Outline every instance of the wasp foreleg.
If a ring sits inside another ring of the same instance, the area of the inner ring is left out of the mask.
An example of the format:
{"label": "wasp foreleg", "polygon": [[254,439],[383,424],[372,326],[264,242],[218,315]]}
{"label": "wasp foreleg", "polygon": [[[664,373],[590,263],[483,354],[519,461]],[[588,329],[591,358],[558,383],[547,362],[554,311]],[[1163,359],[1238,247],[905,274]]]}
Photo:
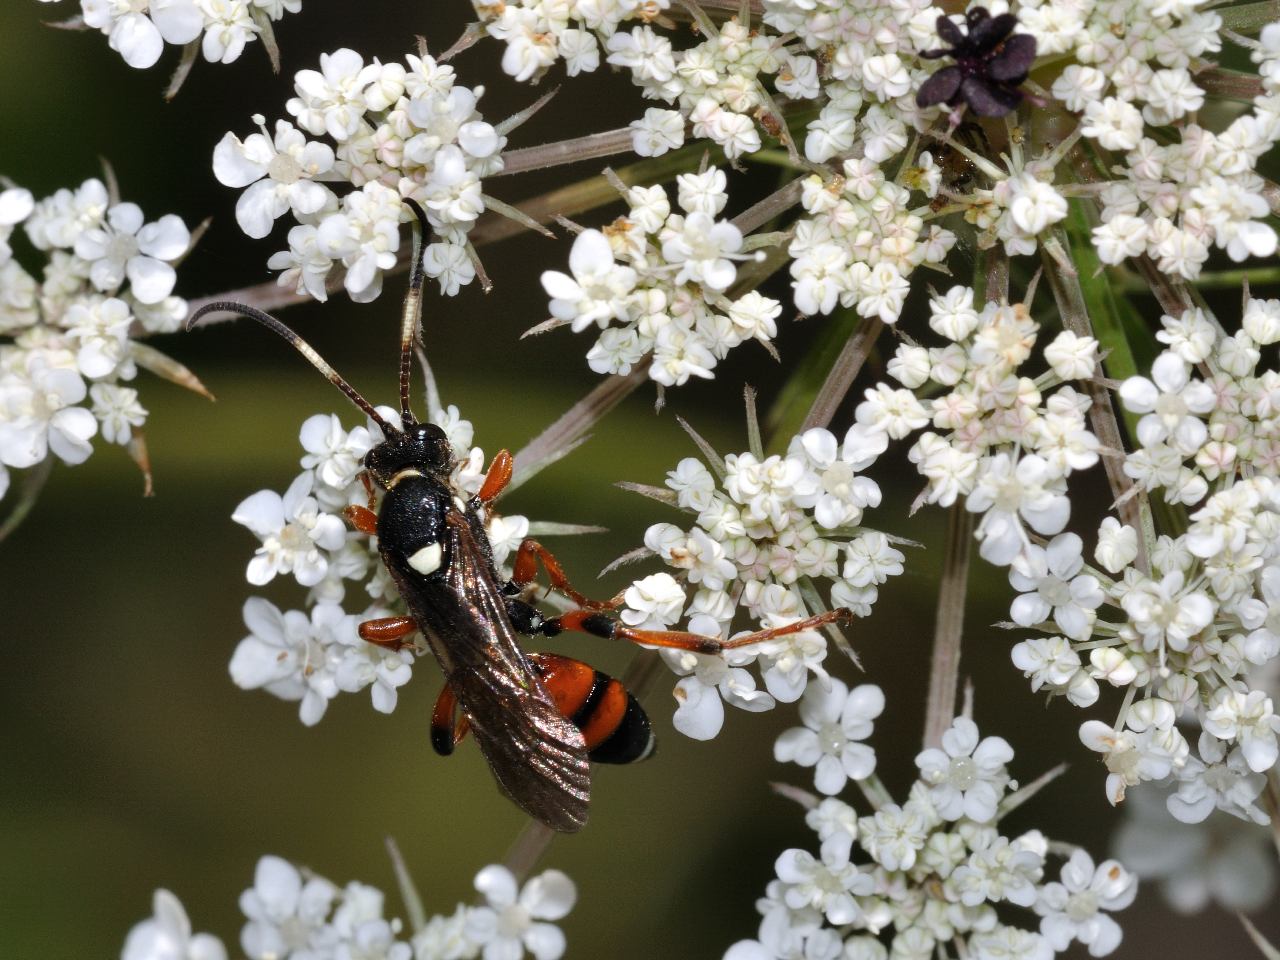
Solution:
{"label": "wasp foreleg", "polygon": [[475,499],[486,506],[496,499],[509,482],[513,471],[513,458],[509,451],[503,449],[496,454],[488,470],[484,481]]}
{"label": "wasp foreleg", "polygon": [[343,516],[353,528],[369,535],[377,535],[377,514],[370,509],[357,505],[349,505],[343,509]]}
{"label": "wasp foreleg", "polygon": [[521,542],[514,559],[511,586],[515,588],[514,592],[519,592],[535,579],[538,560],[542,563],[552,587],[575,603],[578,607],[588,610],[609,610],[618,608],[622,602],[622,593],[606,601],[598,601],[587,598],[572,587],[559,562],[554,555],[536,540],[528,539]]}
{"label": "wasp foreleg", "polygon": [[417,630],[417,623],[410,617],[397,616],[393,617],[374,619],[362,622],[358,627],[358,634],[364,641],[396,651],[412,646],[412,643],[404,639]]}

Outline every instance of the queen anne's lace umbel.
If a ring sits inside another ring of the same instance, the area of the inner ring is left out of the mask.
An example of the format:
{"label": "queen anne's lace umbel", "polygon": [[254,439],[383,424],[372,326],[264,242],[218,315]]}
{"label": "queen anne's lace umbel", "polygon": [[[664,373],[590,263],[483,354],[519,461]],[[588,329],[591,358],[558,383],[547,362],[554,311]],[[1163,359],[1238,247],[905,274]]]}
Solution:
{"label": "queen anne's lace umbel", "polygon": [[[299,13],[302,0],[80,0],[83,23],[107,36],[110,47],[120,53],[128,66],[143,69],[153,66],[161,57],[166,43],[181,46],[198,42],[204,59],[210,62],[230,63],[238,59],[246,46],[271,30],[271,23],[282,19],[285,13]],[[40,0],[46,3],[54,3],[60,0]]]}
{"label": "queen anne's lace umbel", "polygon": [[[855,425],[842,440],[819,427],[794,438],[785,456],[743,452],[707,464],[687,457],[666,478],[676,506],[697,519],[689,529],[670,523],[653,524],[645,533],[645,547],[677,572],[656,574],[635,582],[625,595],[624,621],[658,630],[683,621],[692,632],[728,638],[741,611],[756,630],[779,627],[840,606],[866,617],[877,599],[879,585],[902,572],[904,557],[887,535],[863,525],[866,511],[880,505],[879,485],[862,474],[884,450],[888,441]],[[676,686],[675,728],[698,739],[714,738],[723,724],[723,702],[754,712],[799,699],[813,676],[825,686],[831,682],[823,664],[828,652],[828,637],[812,628],[713,657],[682,651],[663,651],[672,669],[685,677]],[[759,665],[765,689],[761,691],[745,666]]]}
{"label": "queen anne's lace umbel", "polygon": [[[1087,946],[1091,956],[1108,956],[1120,943],[1122,930],[1110,914],[1131,904],[1137,892],[1136,878],[1114,859],[1098,864],[1081,848],[1066,856],[1056,881],[1046,875],[1050,857],[1064,855],[1037,829],[1012,838],[1003,835],[998,821],[1017,804],[1011,792],[1017,787],[1005,768],[1015,758],[1009,744],[1000,737],[981,738],[972,720],[957,717],[938,748],[925,750],[915,758],[920,774],[902,805],[892,802],[874,775],[875,755],[866,743],[854,765],[846,759],[838,779],[823,783],[822,763],[833,760],[830,753],[819,760],[818,785],[828,798],[807,797],[806,823],[817,835],[819,854],[800,848],[785,850],[775,862],[776,877],[756,905],[762,918],[757,939],[740,941],[726,952],[724,960],[780,960],[793,957],[865,960],[928,956],[962,942],[961,955],[983,960],[1048,960],[1077,942]],[[836,713],[863,713],[872,702],[877,715],[884,706],[883,693],[869,684],[846,693],[842,684],[834,690]],[[836,795],[844,788],[845,773],[859,785],[874,811],[865,817]],[[810,706],[834,696],[814,686],[804,696]],[[778,754],[793,750],[795,729],[778,739]],[[830,743],[838,734],[824,729],[815,739]],[[1024,927],[1029,910],[1040,918]]]}
{"label": "queen anne's lace umbel", "polygon": [[[181,219],[171,213],[149,223],[137,205],[112,198],[103,182],[91,178],[75,190],[63,189],[38,202],[29,191],[15,186],[0,192],[0,499],[10,486],[9,468],[28,469],[54,458],[72,466],[84,462],[92,452],[92,439],[99,435],[108,443],[123,445],[147,469],[141,429],[148,415],[131,383],[140,367],[193,386],[196,382],[187,371],[142,341],[147,335],[176,331],[187,314],[186,302],[173,294],[176,278],[175,264],[188,252],[192,237]],[[16,255],[11,244],[19,225],[36,256]],[[22,264],[40,259],[39,280]]]}
{"label": "queen anne's lace umbel", "polygon": [[[400,919],[384,917],[385,894],[374,887],[353,880],[342,887],[277,856],[263,856],[255,869],[254,885],[242,893],[239,902],[246,921],[241,931],[239,955],[251,960],[468,960],[481,956],[520,960],[527,954],[537,960],[559,960],[566,948],[565,934],[554,924],[572,911],[578,891],[567,875],[558,870],[548,870],[520,885],[506,866],[486,865],[476,876],[474,886],[485,902],[474,906],[459,904],[452,914],[431,915],[419,929],[408,929]],[[194,934],[186,912],[177,897],[163,888],[155,892],[153,916],[135,925],[127,937],[120,960],[227,960],[228,951],[219,938],[206,933]]]}
{"label": "queen anne's lace umbel", "polygon": [[379,296],[385,271],[394,266],[400,245],[400,223],[412,216],[403,201],[411,198],[425,210],[434,235],[424,252],[425,271],[450,296],[474,279],[476,271],[467,235],[485,207],[480,180],[502,169],[500,153],[507,139],[481,117],[476,107],[484,89],[456,85],[454,70],[427,56],[407,55],[404,63],[365,62],[360,54],[345,48],[320,57],[320,70],[301,70],[295,76],[295,96],[284,105],[295,121],[278,120],[270,131],[263,116],[253,118],[260,130],[242,139],[228,132],[213,151],[213,173],[225,186],[247,188],[237,203],[236,220],[249,237],[267,237],[276,220],[290,211],[297,223],[288,233],[288,249],[275,254],[267,265],[281,272],[278,282],[323,301],[335,269],[352,299],[364,302]]}

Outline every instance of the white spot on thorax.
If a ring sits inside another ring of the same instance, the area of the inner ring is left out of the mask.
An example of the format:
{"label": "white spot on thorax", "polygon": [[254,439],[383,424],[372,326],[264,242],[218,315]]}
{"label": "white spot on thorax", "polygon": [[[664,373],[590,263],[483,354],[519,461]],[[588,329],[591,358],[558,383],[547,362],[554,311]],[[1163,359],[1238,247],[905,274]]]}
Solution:
{"label": "white spot on thorax", "polygon": [[465,503],[459,496],[454,496],[453,501],[454,505],[460,512],[465,513],[467,508]]}
{"label": "white spot on thorax", "polygon": [[408,558],[409,565],[416,571],[424,575],[431,574],[440,568],[442,560],[442,545],[437,542],[422,548]]}

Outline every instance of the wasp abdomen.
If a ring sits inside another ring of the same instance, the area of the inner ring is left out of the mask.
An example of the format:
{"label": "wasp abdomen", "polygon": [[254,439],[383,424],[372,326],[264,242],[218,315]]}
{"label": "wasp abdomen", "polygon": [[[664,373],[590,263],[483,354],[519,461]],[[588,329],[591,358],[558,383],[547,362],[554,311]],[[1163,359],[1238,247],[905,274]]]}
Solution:
{"label": "wasp abdomen", "polygon": [[582,733],[590,759],[594,762],[624,764],[646,758],[653,752],[654,738],[647,716],[635,697],[617,680],[578,660],[550,653],[534,653],[529,656],[557,707]]}

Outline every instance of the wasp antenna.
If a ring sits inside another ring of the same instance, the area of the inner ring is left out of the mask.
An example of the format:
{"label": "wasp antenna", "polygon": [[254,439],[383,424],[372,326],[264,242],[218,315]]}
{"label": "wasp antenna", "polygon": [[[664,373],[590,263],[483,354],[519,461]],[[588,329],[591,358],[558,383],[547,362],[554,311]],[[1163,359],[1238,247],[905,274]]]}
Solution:
{"label": "wasp antenna", "polygon": [[422,289],[424,280],[423,245],[431,229],[424,210],[416,201],[406,198],[404,202],[413,210],[417,220],[413,227],[413,247],[409,289],[403,305],[401,338],[400,373],[399,384],[402,419],[406,422],[412,419],[410,407],[410,376],[414,337],[421,319]]}
{"label": "wasp antenna", "polygon": [[276,333],[289,343],[379,426],[385,435],[395,432],[395,428],[384,419],[369,402],[365,399],[339,374],[302,338],[278,319],[258,309],[236,301],[217,301],[202,306],[189,317],[185,326],[189,332],[199,321],[209,314],[217,312],[230,312],[252,319]]}

